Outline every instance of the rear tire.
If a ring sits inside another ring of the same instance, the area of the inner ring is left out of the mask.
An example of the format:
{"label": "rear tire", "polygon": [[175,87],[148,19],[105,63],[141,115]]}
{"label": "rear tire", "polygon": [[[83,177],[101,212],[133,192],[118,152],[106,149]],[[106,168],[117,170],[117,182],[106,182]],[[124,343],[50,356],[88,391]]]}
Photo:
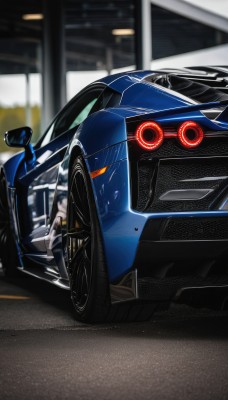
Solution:
{"label": "rear tire", "polygon": [[108,278],[98,217],[90,180],[86,167],[82,157],[78,156],[73,165],[70,177],[67,218],[68,222],[67,247],[68,253],[68,268],[71,290],[71,297],[75,310],[77,319],[81,321],[89,323],[96,322],[111,322],[142,321],[151,318],[156,307],[154,304],[141,304],[133,302],[111,305]]}
{"label": "rear tire", "polygon": [[1,169],[0,174],[0,259],[4,276],[9,277],[14,277],[18,275],[17,264],[18,266],[18,257],[16,247],[11,228],[10,221],[9,207],[8,205],[6,184],[5,175],[4,177],[3,169]]}
{"label": "rear tire", "polygon": [[79,155],[74,162],[70,179],[68,205],[68,234],[67,238],[68,260],[68,266],[71,290],[71,297],[75,310],[77,319],[86,322],[100,322],[105,320],[110,303],[107,277],[100,231],[92,190],[88,174],[83,159]]}

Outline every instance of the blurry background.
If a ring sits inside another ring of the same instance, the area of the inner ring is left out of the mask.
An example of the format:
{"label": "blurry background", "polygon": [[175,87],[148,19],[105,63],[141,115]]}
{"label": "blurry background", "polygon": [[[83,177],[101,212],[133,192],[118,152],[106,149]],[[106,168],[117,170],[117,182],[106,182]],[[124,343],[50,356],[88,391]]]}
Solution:
{"label": "blurry background", "polygon": [[53,117],[66,102],[87,84],[108,74],[130,69],[174,67],[197,65],[228,65],[228,0],[66,0],[8,0],[2,1],[0,19],[0,144],[1,160],[9,155],[2,153],[9,150],[4,144],[3,135],[5,131],[19,126],[28,125],[34,129],[34,143],[50,122]]}

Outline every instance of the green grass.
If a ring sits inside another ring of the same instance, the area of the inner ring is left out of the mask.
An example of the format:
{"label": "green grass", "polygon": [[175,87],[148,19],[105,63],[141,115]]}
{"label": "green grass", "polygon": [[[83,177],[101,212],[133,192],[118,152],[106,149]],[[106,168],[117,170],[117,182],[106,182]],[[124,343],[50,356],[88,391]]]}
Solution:
{"label": "green grass", "polygon": [[[4,139],[4,133],[9,130],[12,129],[24,126],[26,125],[26,119],[25,108],[17,106],[9,108],[1,107],[0,105],[0,152],[9,151],[14,149],[9,149],[9,147],[5,144]],[[33,130],[33,137],[31,141],[36,142],[40,134],[40,129],[41,111],[39,106],[33,106],[31,109],[31,120],[32,122],[31,127]],[[16,148],[15,151],[19,151]]]}

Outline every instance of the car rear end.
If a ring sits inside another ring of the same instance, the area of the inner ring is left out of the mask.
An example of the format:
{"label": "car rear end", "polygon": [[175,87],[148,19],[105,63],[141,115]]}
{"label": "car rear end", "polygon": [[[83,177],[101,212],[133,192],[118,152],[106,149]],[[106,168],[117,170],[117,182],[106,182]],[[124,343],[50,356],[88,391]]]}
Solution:
{"label": "car rear end", "polygon": [[[127,119],[128,146],[130,171],[131,201],[131,211],[145,215],[147,220],[140,236],[133,268],[137,273],[137,294],[140,299],[164,302],[185,297],[187,288],[189,293],[198,292],[199,288],[210,289],[228,286],[228,270],[227,266],[228,246],[228,138],[227,101],[188,106],[173,110],[169,110],[135,117]],[[217,119],[212,119],[207,116],[215,112]]]}

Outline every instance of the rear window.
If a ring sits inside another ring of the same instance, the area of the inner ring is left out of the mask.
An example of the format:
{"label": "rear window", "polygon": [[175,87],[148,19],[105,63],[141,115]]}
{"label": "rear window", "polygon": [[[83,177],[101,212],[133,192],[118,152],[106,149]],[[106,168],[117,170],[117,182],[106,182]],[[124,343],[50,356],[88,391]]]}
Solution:
{"label": "rear window", "polygon": [[217,74],[209,74],[195,75],[194,73],[186,74],[180,74],[173,72],[175,73],[163,73],[155,74],[150,76],[145,79],[146,81],[163,87],[176,92],[176,93],[186,97],[198,103],[205,103],[209,102],[218,101],[228,100],[228,77],[218,77]]}

